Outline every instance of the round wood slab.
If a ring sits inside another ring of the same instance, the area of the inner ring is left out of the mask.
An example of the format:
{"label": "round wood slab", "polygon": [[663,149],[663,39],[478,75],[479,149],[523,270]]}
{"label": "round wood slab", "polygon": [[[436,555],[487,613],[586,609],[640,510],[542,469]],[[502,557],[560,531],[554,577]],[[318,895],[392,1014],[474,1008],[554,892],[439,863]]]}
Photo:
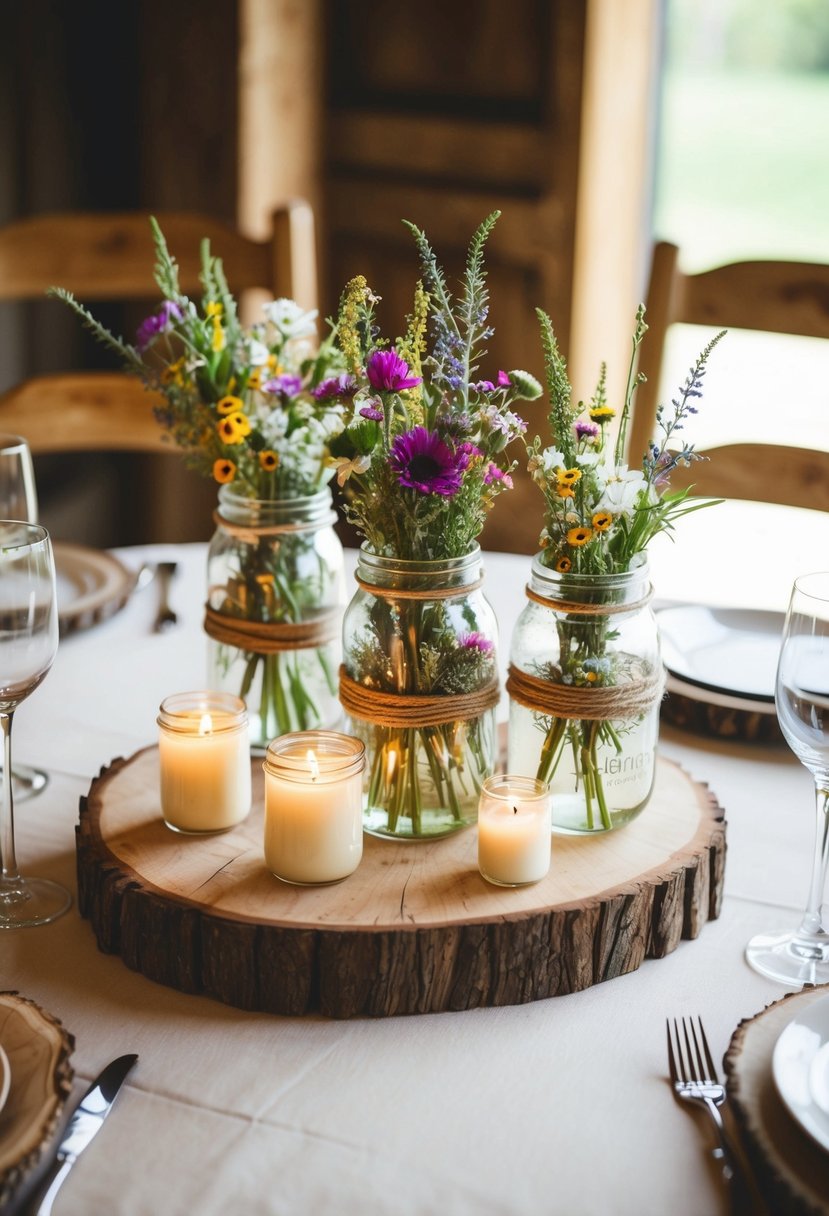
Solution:
{"label": "round wood slab", "polygon": [[263,777],[260,760],[253,760],[254,809],[246,822],[225,835],[189,838],[168,830],[159,816],[158,748],[150,747],[105,769],[81,801],[77,840],[79,910],[91,920],[101,950],[118,953],[129,967],[184,992],[204,992],[236,1007],[296,1015],[316,1009],[331,1017],[381,1016],[521,1003],[576,991],[637,968],[645,957],[662,957],[720,913],[725,853],[724,815],[709,792],[668,759],[658,760],[655,792],[646,810],[629,826],[599,838],[553,837],[551,871],[543,882],[516,890],[494,887],[479,877],[476,832],[473,828],[431,843],[408,843],[365,837],[362,864],[347,880],[329,887],[297,888],[272,877],[263,863]]}
{"label": "round wood slab", "polygon": [[53,1134],[70,1091],[73,1072],[69,1060],[75,1042],[58,1021],[30,1000],[14,992],[0,992],[0,1040],[9,1062],[11,1081],[7,1099],[0,1112],[0,1212],[16,1190],[24,1177],[36,1164],[44,1147]]}
{"label": "round wood slab", "polygon": [[734,1033],[724,1060],[730,1104],[749,1160],[767,1195],[769,1209],[777,1216],[825,1216],[829,1211],[829,1155],[798,1124],[786,1108],[777,1091],[771,1068],[772,1056],[777,1039],[789,1022],[811,1002],[827,999],[828,985],[788,995],[739,1025]]}

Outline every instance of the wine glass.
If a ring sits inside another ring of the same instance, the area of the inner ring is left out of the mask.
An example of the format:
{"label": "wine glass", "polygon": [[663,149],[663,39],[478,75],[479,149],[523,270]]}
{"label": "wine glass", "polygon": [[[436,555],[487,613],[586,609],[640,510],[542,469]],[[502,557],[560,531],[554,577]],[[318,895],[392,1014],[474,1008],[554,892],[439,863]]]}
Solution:
{"label": "wine glass", "polygon": [[[0,519],[22,520],[34,523],[38,523],[38,504],[32,456],[26,440],[19,435],[0,433]],[[15,800],[22,801],[40,792],[49,781],[45,771],[29,766],[17,764],[12,774]]]}
{"label": "wine glass", "polygon": [[0,727],[3,739],[2,809],[0,813],[0,929],[39,925],[55,919],[68,909],[72,901],[68,891],[49,880],[22,878],[15,858],[11,746],[12,717],[18,705],[39,686],[52,665],[58,646],[58,621],[54,559],[49,535],[43,527],[22,521],[0,520]]}
{"label": "wine glass", "polygon": [[829,852],[829,571],[806,574],[795,579],[785,621],[776,678],[775,701],[780,727],[790,747],[815,779],[817,822],[811,883],[805,912],[797,929],[785,935],[760,934],[750,940],[746,949],[747,962],[758,972],[791,986],[829,982],[829,918],[824,900]]}

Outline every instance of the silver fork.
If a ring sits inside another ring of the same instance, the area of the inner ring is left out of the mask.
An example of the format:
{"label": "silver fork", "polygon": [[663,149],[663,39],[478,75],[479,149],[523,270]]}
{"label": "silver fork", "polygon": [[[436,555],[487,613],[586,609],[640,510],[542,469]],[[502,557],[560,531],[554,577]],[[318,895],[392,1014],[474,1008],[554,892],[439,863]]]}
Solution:
{"label": "silver fork", "polygon": [[736,1205],[738,1194],[752,1203],[751,1212],[765,1212],[766,1206],[757,1187],[743,1169],[739,1155],[723,1122],[719,1109],[726,1099],[726,1091],[718,1076],[701,1020],[683,1017],[680,1021],[667,1019],[668,1056],[672,1087],[677,1098],[698,1104],[705,1108],[716,1128],[718,1144],[712,1151],[721,1168],[722,1176],[733,1190]]}

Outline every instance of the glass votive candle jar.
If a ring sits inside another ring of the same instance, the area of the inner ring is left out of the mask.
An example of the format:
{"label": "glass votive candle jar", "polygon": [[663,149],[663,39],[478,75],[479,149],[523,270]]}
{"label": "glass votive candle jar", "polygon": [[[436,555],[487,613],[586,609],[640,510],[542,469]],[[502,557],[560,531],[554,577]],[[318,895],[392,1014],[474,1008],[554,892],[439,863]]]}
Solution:
{"label": "glass votive candle jar", "polygon": [[278,878],[295,885],[318,885],[336,882],[350,875],[358,866],[362,856],[362,777],[365,761],[365,746],[359,739],[340,733],[320,730],[284,734],[270,743],[264,764],[265,794],[264,854],[267,867]]}
{"label": "glass votive candle jar", "polygon": [[481,788],[478,816],[478,860],[480,873],[489,882],[499,886],[516,887],[540,881],[549,871],[551,857],[552,797],[548,784],[535,778],[510,774],[496,774],[485,779]]}
{"label": "glass votive candle jar", "polygon": [[226,831],[245,819],[251,809],[252,789],[248,718],[244,701],[235,695],[213,691],[194,691],[170,695],[161,704],[158,717],[160,785],[162,818],[171,829],[187,834],[202,834]]}

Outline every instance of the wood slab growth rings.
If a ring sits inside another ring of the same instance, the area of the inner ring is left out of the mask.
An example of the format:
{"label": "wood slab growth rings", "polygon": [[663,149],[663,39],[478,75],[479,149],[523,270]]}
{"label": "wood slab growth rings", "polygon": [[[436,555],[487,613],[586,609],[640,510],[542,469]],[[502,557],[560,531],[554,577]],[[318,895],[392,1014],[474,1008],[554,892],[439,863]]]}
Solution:
{"label": "wood slab growth rings", "polygon": [[105,769],[82,800],[76,829],[79,909],[91,921],[101,950],[118,953],[130,968],[183,992],[205,993],[236,1007],[292,1015],[318,1010],[331,1017],[383,1016],[522,1003],[576,991],[638,968],[645,957],[662,957],[720,913],[725,855],[725,817],[708,790],[667,759],[659,759],[654,797],[642,815],[624,829],[596,839],[554,838],[551,872],[539,885],[511,890],[487,885],[477,870],[477,833],[471,828],[444,840],[416,844],[366,838],[361,867],[344,882],[326,887],[298,888],[279,881],[266,870],[263,858],[263,779],[260,760],[253,761],[254,809],[245,823],[223,835],[189,838],[168,830],[159,816],[158,748],[150,747]]}
{"label": "wood slab growth rings", "polygon": [[55,1130],[71,1088],[73,1072],[70,1062],[75,1040],[55,1018],[30,1000],[14,992],[0,992],[0,1041],[9,1060],[11,1083],[7,1099],[0,1112],[0,1211],[4,1210],[24,1178],[34,1168]]}

